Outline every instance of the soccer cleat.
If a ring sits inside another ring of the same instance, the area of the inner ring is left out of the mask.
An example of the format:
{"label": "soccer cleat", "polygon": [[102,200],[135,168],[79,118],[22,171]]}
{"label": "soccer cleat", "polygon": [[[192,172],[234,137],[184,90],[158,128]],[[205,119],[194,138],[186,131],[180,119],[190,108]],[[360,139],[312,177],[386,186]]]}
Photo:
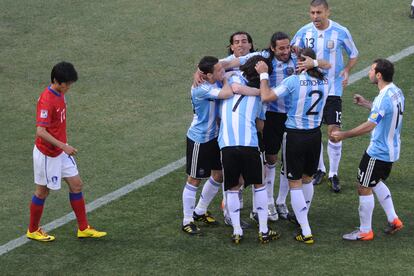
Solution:
{"label": "soccer cleat", "polygon": [[263,244],[269,243],[271,240],[275,240],[279,238],[281,234],[274,230],[272,230],[269,228],[268,227],[268,232],[266,233],[259,232],[258,240]]}
{"label": "soccer cleat", "polygon": [[191,222],[183,226],[182,227],[182,231],[190,235],[197,235],[201,234],[201,230],[193,223],[195,222]]}
{"label": "soccer cleat", "polygon": [[104,232],[98,231],[89,225],[87,225],[89,226],[85,229],[81,231],[79,228],[77,232],[77,237],[80,238],[99,238],[103,237],[107,235],[107,232]]}
{"label": "soccer cleat", "polygon": [[368,232],[361,232],[359,229],[359,228],[354,231],[350,233],[342,235],[344,240],[357,241],[364,241],[373,240],[374,236],[374,234],[372,230]]}
{"label": "soccer cleat", "polygon": [[278,214],[279,218],[281,218],[287,220],[288,218],[289,212],[286,204],[277,204],[276,206],[276,210]]}
{"label": "soccer cleat", "polygon": [[336,193],[340,192],[341,188],[339,178],[338,179],[337,175],[333,175],[335,176],[328,178],[331,189]]}
{"label": "soccer cleat", "polygon": [[388,223],[388,224],[384,230],[385,233],[388,234],[393,234],[398,231],[402,229],[404,226],[402,221],[401,221],[398,217],[394,219],[392,223]]}
{"label": "soccer cleat", "polygon": [[232,242],[235,244],[240,244],[243,238],[243,235],[237,234],[233,234],[232,237]]}
{"label": "soccer cleat", "polygon": [[271,221],[277,221],[279,219],[278,214],[278,213],[274,204],[269,204],[268,207],[268,220]]}
{"label": "soccer cleat", "polygon": [[258,213],[256,212],[252,212],[254,211],[250,212],[250,219],[251,219],[257,223],[258,224],[259,224]]}
{"label": "soccer cleat", "polygon": [[318,171],[314,174],[313,179],[313,185],[319,185],[322,181],[324,177],[327,174],[321,170],[316,170]]}
{"label": "soccer cleat", "polygon": [[312,234],[305,236],[301,233],[301,231],[294,237],[296,241],[302,242],[306,244],[310,244],[308,245],[314,244],[313,234],[312,236]]}
{"label": "soccer cleat", "polygon": [[[250,228],[250,224],[247,222],[241,219],[240,220],[240,225],[242,229],[246,229]],[[225,215],[224,220],[225,225],[232,226],[233,226],[232,223],[230,216],[226,216]]]}
{"label": "soccer cleat", "polygon": [[31,232],[28,230],[27,229],[26,237],[33,240],[44,242],[49,242],[55,240],[55,237],[48,234],[40,228],[39,227],[36,231],[32,232]]}
{"label": "soccer cleat", "polygon": [[215,226],[219,224],[217,220],[213,217],[209,211],[208,210],[205,214],[199,215],[194,212],[193,213],[193,218],[195,221],[202,222],[206,224],[211,226]]}

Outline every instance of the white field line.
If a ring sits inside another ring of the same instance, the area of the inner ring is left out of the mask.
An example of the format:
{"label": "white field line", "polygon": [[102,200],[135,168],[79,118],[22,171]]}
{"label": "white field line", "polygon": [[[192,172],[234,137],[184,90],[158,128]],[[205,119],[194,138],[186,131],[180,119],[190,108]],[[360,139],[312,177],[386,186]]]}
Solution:
{"label": "white field line", "polygon": [[[171,163],[164,167],[157,170],[152,173],[129,184],[96,200],[86,205],[87,212],[90,212],[119,198],[141,187],[145,186],[166,175],[181,167],[185,164],[185,157],[184,157],[172,163]],[[75,219],[74,213],[71,212],[43,226],[44,231],[50,231],[62,226]],[[10,241],[5,244],[0,246],[0,256],[8,252],[29,242],[25,235]],[[387,58],[388,59],[393,62],[398,61],[414,53],[414,45],[403,50],[398,53]],[[349,79],[349,85],[367,76],[371,66],[351,75]]]}

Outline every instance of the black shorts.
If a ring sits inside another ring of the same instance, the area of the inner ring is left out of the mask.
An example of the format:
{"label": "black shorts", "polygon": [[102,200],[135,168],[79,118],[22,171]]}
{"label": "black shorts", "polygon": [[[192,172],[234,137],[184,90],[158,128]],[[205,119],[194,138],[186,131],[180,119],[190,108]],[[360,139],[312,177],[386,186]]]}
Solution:
{"label": "black shorts", "polygon": [[361,160],[359,165],[357,178],[360,185],[366,187],[374,187],[382,180],[386,180],[391,172],[393,162],[387,162],[372,158],[365,152]]}
{"label": "black shorts", "polygon": [[328,125],[336,125],[340,127],[341,127],[342,104],[342,100],[341,97],[337,96],[328,96],[326,102],[324,109],[323,117],[322,119],[323,123],[327,124]]}
{"label": "black shorts", "polygon": [[276,155],[280,150],[284,132],[285,132],[285,124],[287,117],[287,113],[280,113],[268,111],[266,113],[266,119],[264,123],[263,138],[264,143],[265,147],[265,153],[269,155]]}
{"label": "black shorts", "polygon": [[207,178],[211,175],[211,170],[222,170],[220,159],[220,150],[218,144],[217,139],[214,139],[208,142],[204,143],[199,143],[195,142],[187,137],[187,142],[186,165],[186,171],[188,175],[196,179]]}
{"label": "black shorts", "polygon": [[303,175],[312,176],[316,173],[318,166],[320,156],[321,144],[321,132],[319,127],[311,130],[306,130],[286,129],[284,136],[282,148],[283,150],[283,159],[284,175],[290,180],[297,180],[301,179]]}
{"label": "black shorts", "polygon": [[239,178],[241,174],[245,182],[245,187],[252,184],[262,184],[263,180],[263,164],[260,151],[257,147],[234,146],[232,147],[226,147],[222,148],[221,153],[221,158],[223,166],[224,178],[224,189],[227,190],[233,188],[239,184]]}

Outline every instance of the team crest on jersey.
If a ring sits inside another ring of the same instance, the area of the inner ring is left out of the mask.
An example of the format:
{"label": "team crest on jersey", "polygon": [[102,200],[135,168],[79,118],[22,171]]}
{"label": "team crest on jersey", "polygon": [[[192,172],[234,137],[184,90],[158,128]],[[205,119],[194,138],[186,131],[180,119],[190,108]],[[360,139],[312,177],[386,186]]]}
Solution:
{"label": "team crest on jersey", "polygon": [[327,48],[329,49],[333,49],[335,45],[335,44],[333,40],[328,40],[327,43]]}
{"label": "team crest on jersey", "polygon": [[41,110],[40,113],[40,118],[47,118],[48,116],[48,110]]}
{"label": "team crest on jersey", "polygon": [[57,176],[53,176],[51,179],[53,183],[56,183],[58,181],[58,177]]}
{"label": "team crest on jersey", "polygon": [[293,74],[295,70],[294,69],[293,67],[287,67],[286,70],[287,75],[289,75],[289,76]]}

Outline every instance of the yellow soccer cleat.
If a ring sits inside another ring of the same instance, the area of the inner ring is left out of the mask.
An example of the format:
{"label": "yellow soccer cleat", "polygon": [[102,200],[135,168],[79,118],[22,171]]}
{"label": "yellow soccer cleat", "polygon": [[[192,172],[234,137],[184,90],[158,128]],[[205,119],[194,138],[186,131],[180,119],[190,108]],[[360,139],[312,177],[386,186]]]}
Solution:
{"label": "yellow soccer cleat", "polygon": [[27,238],[38,241],[45,242],[49,242],[55,240],[55,237],[50,235],[45,232],[40,228],[39,227],[36,231],[32,232],[31,233],[28,229],[26,234]]}
{"label": "yellow soccer cleat", "polygon": [[82,231],[78,229],[77,233],[77,237],[80,238],[99,238],[103,237],[107,235],[107,232],[102,232],[98,231],[92,227],[88,225],[88,227],[84,230],[82,230]]}

